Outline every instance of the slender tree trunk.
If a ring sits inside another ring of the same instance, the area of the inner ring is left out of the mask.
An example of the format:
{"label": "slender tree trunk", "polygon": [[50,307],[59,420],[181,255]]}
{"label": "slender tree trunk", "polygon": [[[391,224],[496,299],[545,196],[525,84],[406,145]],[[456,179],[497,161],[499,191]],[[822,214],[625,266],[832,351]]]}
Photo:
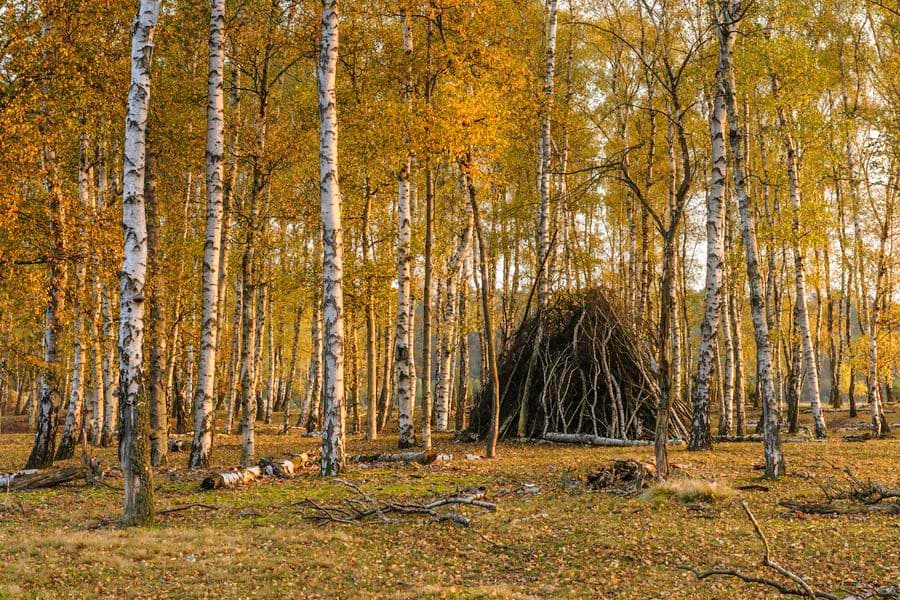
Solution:
{"label": "slender tree trunk", "polygon": [[882,289],[887,272],[887,259],[886,255],[887,247],[890,242],[894,203],[894,199],[897,181],[897,172],[892,160],[890,171],[891,175],[885,191],[885,210],[882,218],[878,253],[876,261],[876,274],[874,286],[874,294],[868,327],[868,382],[872,437],[890,436],[890,425],[886,421],[881,403],[879,388],[878,361],[878,323],[882,307],[881,294],[886,292]]}
{"label": "slender tree trunk", "polygon": [[163,364],[165,352],[165,336],[163,332],[164,317],[161,272],[160,242],[158,205],[156,193],[156,153],[150,149],[148,153],[145,177],[145,204],[147,223],[148,253],[148,293],[149,306],[147,324],[147,337],[150,344],[148,390],[150,430],[150,449],[151,465],[155,467],[167,464],[168,446],[168,413],[163,375]]}
{"label": "slender tree trunk", "polygon": [[104,393],[104,412],[106,416],[101,437],[101,446],[106,447],[113,443],[118,427],[119,416],[115,392],[117,388],[117,381],[113,374],[113,366],[115,362],[115,325],[112,314],[110,298],[105,286],[101,285],[102,314],[104,325],[104,344],[103,369]]}
{"label": "slender tree trunk", "polygon": [[[719,76],[709,119],[710,135],[712,152],[710,189],[707,201],[707,224],[706,308],[701,325],[701,342],[698,357],[698,368],[693,399],[693,420],[689,450],[711,449],[712,444],[710,421],[710,395],[714,358],[714,352],[721,308],[724,254],[724,240],[725,206],[724,197],[726,166],[725,143],[723,128],[725,113],[724,95]],[[731,335],[725,333],[726,361],[726,377],[724,389],[727,398],[731,393],[730,368]],[[729,398],[723,404],[730,404]]]}
{"label": "slender tree trunk", "polygon": [[[432,255],[434,184],[430,161],[426,159],[425,172],[426,200],[425,219],[425,269],[423,291],[423,358],[422,362],[423,374],[423,392],[422,443],[425,450],[430,450],[432,446],[431,426],[432,414],[432,392],[431,388],[432,376],[432,363],[431,359],[432,347],[432,322],[431,318],[432,288]],[[444,429],[446,429],[447,417],[445,412],[444,421]]]}
{"label": "slender tree trunk", "polygon": [[[804,266],[804,257],[800,244],[800,215],[799,168],[795,143],[792,137],[786,130],[788,125],[782,108],[778,108],[778,114],[783,133],[787,159],[787,171],[790,197],[792,208],[792,247],[795,271],[796,319],[802,347],[802,357],[803,367],[806,373],[805,382],[813,416],[815,438],[827,438],[827,429],[822,410],[819,386],[818,368],[810,330],[806,298],[806,288]],[[773,75],[773,93],[777,96],[777,84]]]}
{"label": "slender tree trunk", "polygon": [[323,0],[322,41],[317,71],[318,99],[320,122],[320,193],[324,250],[323,281],[324,361],[323,380],[324,417],[322,441],[321,474],[327,476],[338,475],[344,468],[344,338],[342,273],[343,269],[343,248],[341,218],[341,201],[338,176],[338,130],[335,82],[338,53],[338,11],[337,0]]}
{"label": "slender tree trunk", "polygon": [[283,411],[284,415],[283,432],[286,434],[289,426],[290,412],[290,408],[292,401],[293,382],[296,375],[296,371],[301,325],[301,318],[303,310],[303,304],[298,304],[296,312],[291,349],[291,356],[288,373],[285,382],[282,395]]}
{"label": "slender tree trunk", "polygon": [[370,441],[377,439],[378,431],[378,410],[376,397],[377,379],[377,353],[376,312],[374,288],[374,274],[375,264],[374,247],[371,235],[372,194],[369,177],[365,178],[365,205],[362,228],[362,239],[364,258],[368,271],[366,285],[366,358],[367,412],[367,420],[366,439]]}
{"label": "slender tree trunk", "polygon": [[721,378],[723,382],[722,389],[724,411],[720,418],[720,435],[727,435],[731,434],[735,416],[739,417],[741,431],[743,428],[743,420],[744,416],[742,410],[736,410],[735,401],[737,396],[735,388],[735,372],[734,345],[730,322],[731,299],[729,293],[724,290],[721,307],[723,369]]}
{"label": "slender tree trunk", "polygon": [[254,399],[255,413],[256,420],[264,420],[264,404],[262,394],[263,390],[262,373],[262,356],[264,345],[264,334],[267,321],[269,305],[269,287],[267,283],[259,283],[256,297],[255,326],[254,333],[255,337],[253,359],[254,367],[253,371],[255,379],[254,384],[255,395]]}
{"label": "slender tree trunk", "polygon": [[[56,447],[57,412],[61,399],[58,344],[62,329],[60,317],[64,307],[66,280],[66,267],[62,258],[66,251],[64,234],[65,224],[65,212],[61,187],[57,170],[57,161],[54,149],[47,142],[42,142],[41,151],[44,185],[48,197],[50,218],[49,229],[53,245],[52,255],[48,262],[49,276],[44,314],[43,337],[43,362],[36,408],[36,421],[34,442],[25,469],[47,468],[52,464]],[[45,15],[42,27],[42,36],[49,34],[50,16]],[[39,132],[45,133],[43,124]]]}
{"label": "slender tree trunk", "polygon": [[393,363],[393,353],[394,345],[391,338],[392,325],[389,318],[383,332],[383,349],[382,354],[383,358],[382,381],[379,403],[380,408],[379,425],[378,429],[381,431],[385,428],[389,419],[393,404],[393,393],[392,391],[394,370],[390,368]]}
{"label": "slender tree trunk", "polygon": [[92,303],[91,326],[92,339],[91,348],[91,370],[93,387],[92,404],[93,423],[90,433],[90,440],[92,445],[99,446],[101,442],[101,436],[105,421],[108,416],[104,411],[105,406],[104,401],[105,389],[102,362],[104,354],[103,341],[102,306],[101,287],[99,276],[95,272],[94,279]]}
{"label": "slender tree trunk", "polygon": [[487,365],[491,398],[490,424],[486,443],[485,458],[496,458],[499,433],[500,401],[499,377],[496,354],[494,344],[494,333],[491,310],[490,291],[491,285],[488,270],[488,255],[481,225],[475,186],[470,170],[472,167],[471,158],[467,156],[463,168],[469,200],[472,209],[475,234],[477,238],[480,259],[479,264],[481,272],[481,298],[486,352],[482,362]]}
{"label": "slender tree trunk", "polygon": [[[63,433],[55,456],[55,460],[64,460],[72,457],[82,429],[82,423],[85,404],[85,365],[87,358],[87,338],[85,324],[85,309],[84,305],[87,270],[86,258],[82,257],[77,260],[75,272],[74,302],[73,307],[74,316],[73,331],[73,354],[69,400]],[[80,149],[78,183],[78,193],[82,213],[78,219],[81,237],[87,233],[84,229],[86,216],[90,208],[90,177],[87,153],[87,137],[82,133],[80,143]],[[82,248],[87,240],[81,240]]]}
{"label": "slender tree trunk", "polygon": [[726,108],[729,122],[729,139],[732,153],[734,188],[741,219],[741,228],[745,249],[752,315],[757,345],[757,377],[763,407],[765,474],[768,478],[785,474],[785,462],[781,447],[780,428],[781,414],[776,404],[771,369],[771,349],[758,262],[758,251],[752,214],[746,184],[743,136],[737,113],[734,69],[731,60],[736,34],[736,26],[739,13],[735,0],[724,0],[721,4],[722,14],[717,16],[717,31],[719,39],[719,67],[723,75]]}
{"label": "slender tree trunk", "polygon": [[469,364],[469,351],[467,317],[467,300],[470,276],[469,267],[471,260],[467,258],[464,263],[459,293],[458,346],[458,367],[456,401],[456,430],[463,431],[468,428]]}
{"label": "slender tree trunk", "polygon": [[227,376],[226,395],[226,407],[225,434],[231,434],[234,416],[237,408],[240,380],[239,368],[242,345],[243,288],[243,277],[239,274],[235,287],[235,304],[233,309],[231,343],[230,353]]}
{"label": "slender tree trunk", "polygon": [[127,103],[123,184],[123,204],[124,258],[120,278],[120,325],[119,338],[120,374],[119,401],[121,414],[119,453],[125,488],[124,519],[126,524],[137,525],[153,521],[153,489],[149,447],[149,414],[143,379],[144,290],[147,260],[147,236],[144,197],[146,134],[150,95],[150,71],[154,29],[159,15],[160,4],[159,0],[141,0],[132,35],[131,62],[131,87]]}
{"label": "slender tree trunk", "polygon": [[319,426],[318,416],[322,387],[322,324],[321,301],[317,298],[315,304],[311,321],[311,352],[307,385],[301,411],[299,424],[305,421],[307,432],[317,431]]}
{"label": "slender tree trunk", "polygon": [[[439,356],[440,372],[436,392],[436,426],[438,431],[446,431],[448,424],[449,405],[451,392],[450,385],[450,374],[452,370],[452,352],[455,344],[456,324],[458,319],[457,310],[459,291],[460,274],[467,259],[467,254],[471,241],[472,219],[472,211],[470,205],[466,203],[467,208],[465,212],[466,218],[465,225],[457,235],[457,244],[449,266],[444,294],[443,319],[441,331],[441,340]],[[464,280],[462,286],[468,285]]]}
{"label": "slender tree trunk", "polygon": [[[539,226],[539,263],[545,261],[551,252],[550,207],[550,182],[551,132],[552,103],[554,90],[555,56],[557,33],[557,22],[558,4],[557,0],[549,0],[549,18],[547,28],[547,42],[545,64],[540,148],[541,166],[539,184],[540,203]],[[549,284],[552,274],[548,272],[542,274],[542,269],[538,268],[538,304],[539,310],[545,306],[548,298]]]}
{"label": "slender tree trunk", "polygon": [[224,190],[224,74],[225,0],[210,0],[210,12],[207,117],[206,165],[207,206],[206,211],[206,235],[203,264],[200,352],[196,391],[194,398],[194,436],[188,461],[189,468],[208,467],[214,430],[214,396],[219,315],[219,275],[221,255]]}
{"label": "slender tree trunk", "polygon": [[240,368],[241,427],[242,441],[241,466],[252,466],[255,456],[255,433],[254,429],[256,412],[254,404],[255,394],[254,352],[255,348],[255,338],[253,330],[255,304],[253,300],[256,287],[250,283],[254,274],[252,266],[253,258],[253,243],[252,226],[248,224],[248,230],[241,271],[242,287],[241,351]]}

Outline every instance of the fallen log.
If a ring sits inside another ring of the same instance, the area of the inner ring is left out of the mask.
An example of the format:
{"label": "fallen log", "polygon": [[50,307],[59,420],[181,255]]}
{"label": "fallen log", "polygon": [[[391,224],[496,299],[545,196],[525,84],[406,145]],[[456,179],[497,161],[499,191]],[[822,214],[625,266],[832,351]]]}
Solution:
{"label": "fallen log", "polygon": [[737,436],[721,435],[714,436],[714,441],[718,443],[731,443],[754,442],[763,442],[763,435],[752,435]]}
{"label": "fallen log", "polygon": [[263,475],[270,476],[275,476],[281,478],[289,478],[293,476],[294,472],[294,463],[289,460],[274,460],[267,458],[261,458],[258,465],[261,470]]}
{"label": "fallen log", "polygon": [[368,463],[371,462],[396,462],[417,463],[426,465],[430,464],[436,460],[438,455],[432,450],[427,450],[418,452],[386,453],[371,455],[358,455],[352,458],[354,462]]}
{"label": "fallen log", "polygon": [[27,470],[18,472],[0,477],[0,486],[7,491],[18,491],[54,487],[78,479],[87,477],[88,471],[86,467],[80,466],[49,470]]}
{"label": "fallen log", "polygon": [[[543,439],[557,443],[563,443],[580,444],[596,446],[621,447],[644,446],[651,446],[655,443],[651,440],[627,440],[616,438],[603,437],[587,434],[561,433],[557,432],[549,432],[544,435]],[[679,439],[670,439],[668,445],[677,445],[684,442]]]}
{"label": "fallen log", "polygon": [[38,469],[26,469],[21,471],[0,475],[0,488],[6,488],[12,481],[18,477],[21,477],[25,475],[32,475],[38,473]]}
{"label": "fallen log", "polygon": [[213,475],[202,480],[201,485],[201,489],[208,490],[212,490],[224,488],[229,489],[254,481],[261,476],[263,470],[258,466],[254,466],[248,468],[224,472]]}

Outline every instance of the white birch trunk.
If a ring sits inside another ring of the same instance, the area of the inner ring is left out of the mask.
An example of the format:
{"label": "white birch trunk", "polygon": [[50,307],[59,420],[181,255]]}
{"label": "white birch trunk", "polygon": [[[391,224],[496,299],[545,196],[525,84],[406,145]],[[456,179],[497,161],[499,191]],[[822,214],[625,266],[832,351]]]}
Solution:
{"label": "white birch trunk", "polygon": [[729,127],[729,140],[732,154],[734,187],[741,220],[741,228],[745,249],[746,264],[750,293],[751,311],[757,347],[757,376],[763,408],[765,474],[769,478],[785,474],[785,462],[781,447],[780,429],[781,415],[776,403],[771,369],[772,355],[763,297],[754,222],[746,185],[745,163],[743,137],[736,104],[736,88],[732,56],[739,10],[735,0],[723,0],[716,25],[719,42],[719,68],[723,74],[724,90]]}
{"label": "white birch trunk", "polygon": [[[85,328],[85,310],[84,303],[87,272],[85,259],[81,257],[77,262],[76,267],[73,310],[74,314],[73,331],[73,353],[70,390],[64,429],[55,458],[57,460],[64,460],[72,457],[78,440],[85,403],[84,393],[85,387],[85,366],[87,355]],[[81,236],[85,234],[84,221],[90,208],[90,176],[87,155],[87,139],[82,133],[80,143],[80,154],[78,180],[78,192],[82,213],[79,219]]]}
{"label": "white birch trunk", "polygon": [[302,304],[297,306],[293,332],[293,339],[291,347],[291,355],[288,372],[284,382],[282,397],[284,415],[283,430],[286,434],[289,427],[290,409],[292,401],[294,379],[296,375],[296,369],[301,326],[301,320],[303,309]]}
{"label": "white birch trunk", "polygon": [[[541,264],[546,261],[551,250],[550,243],[550,179],[551,135],[551,111],[554,87],[555,61],[555,52],[557,32],[557,0],[550,0],[544,83],[540,148],[541,163],[539,177],[540,210],[539,221],[539,244],[540,252],[537,269],[542,270]],[[550,272],[539,272],[538,301],[539,308],[543,308],[546,304],[549,291]]]}
{"label": "white birch trunk", "polygon": [[105,394],[103,367],[103,329],[101,311],[102,300],[101,295],[101,287],[97,278],[94,287],[92,317],[92,327],[91,369],[93,387],[92,402],[92,427],[90,433],[91,444],[98,447],[101,442],[101,437],[106,417],[104,400]]}
{"label": "white birch trunk", "polygon": [[235,287],[235,304],[233,312],[230,355],[227,375],[226,396],[226,419],[224,431],[227,435],[232,432],[234,416],[237,408],[240,380],[239,368],[242,343],[242,322],[243,290],[242,279],[239,274]]}
{"label": "white birch trunk", "polygon": [[115,397],[117,383],[113,373],[113,366],[115,362],[114,350],[115,336],[115,327],[110,304],[109,293],[101,283],[101,292],[104,338],[103,373],[104,391],[104,412],[105,416],[101,438],[101,445],[106,447],[113,443],[118,427],[118,412]]}
{"label": "white birch trunk", "polygon": [[[711,147],[711,172],[710,187],[707,202],[707,224],[706,307],[701,326],[701,341],[698,356],[698,370],[694,388],[692,429],[689,450],[711,449],[712,441],[710,422],[710,399],[712,375],[715,358],[715,347],[721,310],[724,255],[724,239],[725,205],[724,198],[726,167],[726,157],[723,124],[725,117],[724,96],[718,78],[709,120]],[[726,393],[730,391],[730,384],[726,381]],[[726,346],[730,352],[730,335]],[[726,363],[732,358],[726,353]],[[730,399],[725,402],[730,404]]]}
{"label": "white birch trunk", "polygon": [[324,323],[323,382],[324,411],[321,460],[321,474],[327,476],[337,475],[343,470],[344,462],[344,338],[342,278],[343,260],[341,213],[341,201],[338,176],[338,131],[336,97],[336,71],[338,56],[338,0],[322,0],[322,43],[317,67],[318,101],[320,121],[320,194],[324,252],[323,275],[323,319]]}
{"label": "white birch trunk", "polygon": [[[868,328],[868,379],[869,401],[872,437],[878,437],[885,435],[890,435],[890,426],[886,421],[881,403],[879,388],[878,363],[878,345],[877,338],[879,317],[881,308],[881,293],[891,293],[882,289],[888,268],[886,252],[890,239],[897,180],[897,172],[892,160],[890,170],[892,174],[885,188],[885,208],[881,228],[879,249],[877,259],[874,295]],[[893,383],[889,379],[888,386]]]}
{"label": "white birch trunk", "polygon": [[377,439],[378,431],[378,407],[376,390],[377,386],[376,311],[374,291],[374,274],[375,264],[374,247],[372,242],[371,225],[372,197],[370,181],[367,175],[365,183],[366,202],[363,221],[362,241],[364,257],[366,266],[369,271],[366,284],[366,354],[367,367],[366,371],[367,391],[367,419],[366,440],[371,441]]}
{"label": "white birch trunk", "polygon": [[266,386],[263,399],[264,407],[264,424],[271,424],[271,416],[272,408],[275,396],[275,385],[276,355],[274,338],[273,334],[274,328],[272,323],[273,319],[270,313],[266,327],[266,335],[268,342],[267,350],[268,364]]}
{"label": "white birch trunk", "polygon": [[787,150],[789,193],[792,205],[792,247],[794,260],[797,312],[796,318],[801,339],[803,364],[806,375],[805,380],[807,394],[810,402],[814,424],[815,438],[827,438],[827,429],[822,410],[816,356],[810,331],[804,268],[804,256],[800,247],[799,230],[800,197],[799,192],[796,150],[792,140],[786,139]]}
{"label": "white birch trunk", "polygon": [[[816,356],[810,331],[808,312],[804,266],[805,258],[800,245],[800,204],[799,179],[799,163],[795,141],[787,130],[788,124],[783,107],[779,107],[777,111],[780,125],[783,130],[784,142],[787,159],[787,169],[789,193],[792,209],[792,250],[795,271],[796,319],[801,339],[803,366],[806,373],[805,379],[807,395],[809,399],[813,417],[815,438],[827,438],[827,429],[822,410]],[[778,90],[777,79],[772,75],[773,95],[778,99]]]}
{"label": "white birch trunk", "polygon": [[188,463],[191,468],[208,467],[212,444],[214,411],[214,392],[218,328],[219,278],[224,191],[224,54],[225,0],[210,0],[210,10],[206,160],[206,187],[207,191],[206,230],[202,278],[202,307],[199,363],[194,401],[194,436]]}
{"label": "white birch trunk", "polygon": [[[411,246],[411,192],[412,156],[407,156],[398,173],[398,202],[397,207],[398,229],[397,251],[398,271],[397,281],[398,293],[394,360],[398,409],[399,449],[407,448],[415,445],[415,433],[413,423],[415,396],[415,388],[412,382],[414,362],[413,352],[410,346],[411,331],[411,269],[412,265]],[[409,15],[404,11],[401,17],[402,38],[403,50],[408,62],[413,49],[413,42]],[[411,77],[407,72],[403,94],[405,101],[409,104],[411,100]]]}
{"label": "white birch trunk", "polygon": [[399,220],[398,239],[398,293],[394,360],[396,383],[396,391],[399,414],[398,418],[399,436],[398,446],[402,449],[415,445],[415,434],[413,426],[414,397],[411,388],[411,350],[409,346],[410,334],[411,256],[410,250],[411,242],[411,228],[409,183],[409,160],[401,170],[399,177],[398,196],[398,216]]}
{"label": "white birch trunk", "polygon": [[142,0],[132,31],[131,62],[131,86],[128,97],[125,132],[123,190],[124,259],[120,277],[120,319],[119,340],[120,374],[119,399],[121,416],[119,453],[125,488],[124,519],[127,524],[143,524],[153,520],[152,472],[150,468],[148,409],[143,380],[144,287],[147,264],[147,230],[144,203],[144,187],[147,125],[150,95],[150,67],[153,45],[152,37],[160,9],[160,0]]}
{"label": "white birch trunk", "polygon": [[241,465],[246,467],[253,463],[255,456],[255,433],[254,428],[256,412],[253,402],[255,397],[254,350],[255,338],[253,334],[254,308],[253,298],[254,286],[249,284],[252,274],[250,263],[252,259],[251,243],[248,244],[243,257],[242,272],[243,276],[242,297],[240,380],[242,452],[241,457]]}
{"label": "white birch trunk", "polygon": [[[56,169],[56,154],[52,147],[44,143],[41,147],[41,159],[45,188],[48,198],[50,218],[49,228],[53,241],[54,256],[49,262],[49,277],[44,315],[43,336],[43,367],[41,372],[39,393],[36,405],[36,420],[34,444],[25,466],[26,469],[49,467],[53,462],[56,439],[58,402],[61,402],[58,343],[61,331],[60,314],[64,308],[66,271],[65,265],[61,259],[65,252],[65,244],[63,235],[65,212],[62,200],[62,194]],[[41,34],[43,38],[49,34],[50,22],[49,15],[45,15]],[[44,125],[39,125],[39,132],[44,133]]]}
{"label": "white birch trunk", "polygon": [[321,303],[318,299],[315,303],[311,323],[311,336],[312,344],[306,390],[301,407],[301,415],[298,424],[305,423],[308,433],[318,430],[318,412],[322,386],[322,310]]}
{"label": "white birch trunk", "polygon": [[439,374],[435,397],[435,418],[437,431],[446,431],[448,427],[450,392],[450,382],[452,370],[452,360],[453,350],[456,344],[456,327],[458,319],[458,286],[463,265],[466,260],[470,245],[473,217],[471,206],[466,201],[465,224],[458,234],[456,248],[450,262],[446,282],[443,310],[443,319],[438,359],[439,363]]}

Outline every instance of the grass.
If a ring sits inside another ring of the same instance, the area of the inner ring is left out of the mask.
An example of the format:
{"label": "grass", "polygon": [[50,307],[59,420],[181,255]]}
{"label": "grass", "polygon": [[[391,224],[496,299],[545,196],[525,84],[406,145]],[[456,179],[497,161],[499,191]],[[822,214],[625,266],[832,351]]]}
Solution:
{"label": "grass", "polygon": [[[498,504],[497,513],[463,510],[473,521],[469,529],[417,518],[401,523],[315,526],[303,519],[295,503],[305,498],[333,504],[352,493],[345,487],[306,471],[289,481],[263,481],[237,490],[199,491],[200,474],[185,470],[186,453],[171,454],[169,467],[156,472],[156,502],[159,509],[197,502],[214,505],[218,510],[193,509],[160,516],[154,526],[126,529],[100,523],[121,513],[121,491],[75,484],[50,490],[0,495],[0,597],[144,597],[483,598],[586,597],[609,598],[775,598],[763,589],[720,577],[698,582],[680,567],[725,566],[756,574],[761,550],[738,501],[747,500],[768,536],[779,562],[808,577],[815,587],[839,595],[900,581],[900,519],[884,515],[834,517],[797,515],[777,506],[779,499],[821,499],[819,483],[840,476],[834,467],[850,466],[857,475],[897,487],[900,439],[845,444],[832,424],[833,439],[822,443],[785,443],[789,475],[765,484],[770,491],[733,491],[738,486],[760,482],[761,444],[721,444],[713,452],[695,453],[673,448],[669,458],[692,476],[658,492],[690,503],[707,495],[716,499],[713,508],[701,510],[681,502],[651,502],[592,492],[571,483],[618,457],[652,461],[652,448],[597,448],[501,443],[497,460],[465,461],[464,453],[482,451],[480,445],[456,444],[447,435],[435,435],[436,450],[453,452],[453,462],[428,465],[349,466],[346,477],[379,498],[419,500],[453,492],[458,487],[486,486],[488,499]],[[315,447],[316,439],[276,435],[274,429],[258,436],[258,455],[277,458]],[[20,468],[30,449],[30,434],[0,434],[0,473]],[[239,437],[219,434],[213,460],[220,468],[237,464]],[[394,449],[397,438],[389,436],[371,443],[352,435],[348,442],[349,454],[369,454]],[[105,466],[115,465],[115,449],[96,451]],[[538,484],[541,493],[521,493],[525,484]],[[121,479],[110,478],[109,484],[121,487]]]}
{"label": "grass", "polygon": [[690,478],[691,479],[672,479],[653,485],[641,494],[641,499],[653,502],[665,501],[673,498],[679,502],[686,504],[697,503],[706,503],[711,504],[729,499],[735,496],[736,492],[729,485],[714,481]]}

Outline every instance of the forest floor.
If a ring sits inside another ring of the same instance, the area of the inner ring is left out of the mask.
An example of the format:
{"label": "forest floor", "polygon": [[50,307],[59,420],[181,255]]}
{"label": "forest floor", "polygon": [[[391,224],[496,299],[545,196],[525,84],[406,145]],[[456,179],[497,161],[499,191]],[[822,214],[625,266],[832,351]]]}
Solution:
{"label": "forest floor", "polygon": [[[0,597],[137,597],[508,598],[555,597],[634,598],[777,598],[771,590],[721,576],[699,581],[685,568],[725,567],[777,579],[759,565],[763,550],[739,502],[746,500],[768,536],[776,561],[807,578],[813,587],[841,596],[900,584],[900,517],[885,515],[806,516],[778,506],[779,500],[823,501],[822,483],[847,480],[839,470],[849,466],[857,476],[900,487],[900,430],[894,429],[895,439],[857,443],[840,441],[853,425],[843,413],[828,412],[832,435],[828,441],[784,444],[789,475],[772,482],[760,479],[761,443],[721,443],[712,452],[688,453],[683,447],[670,450],[670,460],[692,476],[732,487],[756,483],[767,489],[740,491],[711,503],[682,503],[673,499],[652,501],[589,491],[583,478],[618,457],[652,461],[652,448],[599,448],[503,442],[496,460],[468,460],[465,455],[484,451],[480,444],[456,444],[449,435],[435,435],[436,450],[453,454],[452,460],[429,465],[351,464],[345,477],[376,498],[421,502],[465,488],[484,486],[486,499],[497,504],[496,513],[460,508],[472,520],[469,528],[414,515],[401,522],[313,523],[304,518],[303,499],[331,505],[355,494],[344,484],[321,478],[310,468],[287,480],[267,478],[233,490],[200,491],[201,474],[184,469],[187,453],[170,454],[170,468],[157,472],[155,497],[158,510],[199,502],[205,505],[158,516],[156,526],[122,529],[111,520],[120,514],[122,479],[111,475],[102,486],[75,482],[51,489],[0,494]],[[317,439],[302,437],[296,429],[281,437],[274,427],[257,437],[257,455],[281,459],[317,447]],[[0,474],[20,468],[29,453],[31,436],[25,432],[0,434]],[[240,450],[238,436],[217,435],[213,459],[218,467],[236,466]],[[393,451],[397,437],[387,436],[371,443],[352,435],[346,444],[349,455]],[[95,451],[105,467],[116,465],[114,448]],[[892,406],[888,418],[893,423],[900,421],[900,407]]]}

